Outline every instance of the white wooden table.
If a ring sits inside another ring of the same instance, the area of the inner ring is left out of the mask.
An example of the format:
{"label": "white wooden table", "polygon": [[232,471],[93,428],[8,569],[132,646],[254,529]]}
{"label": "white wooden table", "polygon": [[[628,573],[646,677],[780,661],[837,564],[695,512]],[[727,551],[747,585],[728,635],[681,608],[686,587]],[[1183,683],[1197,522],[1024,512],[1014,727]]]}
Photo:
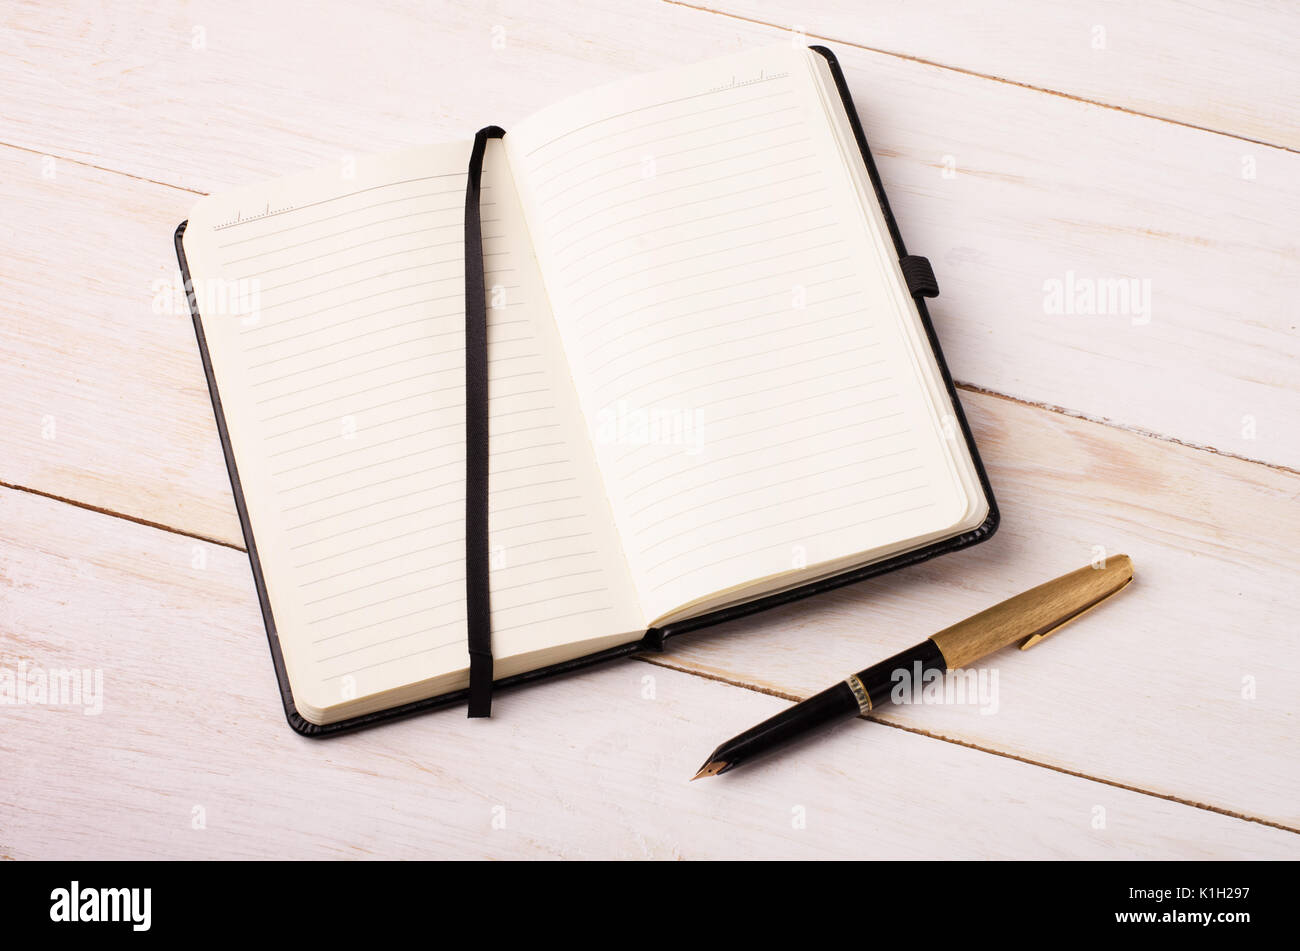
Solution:
{"label": "white wooden table", "polygon": [[[709,0],[710,9],[659,0],[360,4],[328,0],[303,8],[251,0],[152,5],[138,0],[6,3],[0,35],[0,667],[102,669],[103,713],[37,703],[0,705],[0,858],[223,857],[1295,857],[1300,851],[1297,597],[1300,590],[1300,94],[1300,8],[1281,3],[948,2]],[[1000,534],[985,546],[675,643],[668,652],[501,695],[491,722],[452,710],[326,742],[303,740],[285,726],[189,318],[167,298],[177,273],[170,237],[197,195],[373,151],[467,136],[603,80],[789,38],[793,25],[840,56],[910,250],[931,257],[944,292],[931,310],[1004,515]],[[1008,595],[1088,562],[1098,549],[1132,555],[1139,579],[1129,592],[1031,653],[999,655],[1000,708],[905,706],[845,725],[771,763],[706,782],[685,782],[716,742],[858,668]],[[1149,280],[1148,312],[1052,314],[1050,282]]]}

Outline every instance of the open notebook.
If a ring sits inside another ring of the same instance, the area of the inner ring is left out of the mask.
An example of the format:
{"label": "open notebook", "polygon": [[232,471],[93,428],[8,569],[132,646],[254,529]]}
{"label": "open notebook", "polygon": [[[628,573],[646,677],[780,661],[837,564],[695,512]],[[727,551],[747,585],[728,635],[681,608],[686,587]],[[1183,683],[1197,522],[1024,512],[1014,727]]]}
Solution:
{"label": "open notebook", "polygon": [[[546,108],[487,144],[480,201],[489,331],[491,621],[498,684],[609,655],[980,540],[996,528],[995,506],[924,312],[900,264],[902,250],[839,71],[828,50],[765,49],[623,82]],[[464,214],[469,141],[366,157],[199,201],[177,238],[209,381],[291,723],[303,733],[325,734],[463,697],[467,679],[464,542],[465,495]]]}

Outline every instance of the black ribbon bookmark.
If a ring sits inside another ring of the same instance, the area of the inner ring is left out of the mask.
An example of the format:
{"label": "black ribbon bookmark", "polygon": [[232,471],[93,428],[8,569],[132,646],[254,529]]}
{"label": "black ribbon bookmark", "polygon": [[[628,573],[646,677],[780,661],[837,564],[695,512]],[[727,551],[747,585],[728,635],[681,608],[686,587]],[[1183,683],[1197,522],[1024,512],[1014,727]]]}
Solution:
{"label": "black ribbon bookmark", "polygon": [[493,661],[491,643],[489,537],[488,533],[489,461],[487,342],[487,311],[480,209],[480,181],[487,140],[504,136],[504,129],[490,125],[476,133],[469,163],[465,210],[465,297],[466,499],[465,522],[467,636],[470,665],[468,717],[490,717],[493,681]]}

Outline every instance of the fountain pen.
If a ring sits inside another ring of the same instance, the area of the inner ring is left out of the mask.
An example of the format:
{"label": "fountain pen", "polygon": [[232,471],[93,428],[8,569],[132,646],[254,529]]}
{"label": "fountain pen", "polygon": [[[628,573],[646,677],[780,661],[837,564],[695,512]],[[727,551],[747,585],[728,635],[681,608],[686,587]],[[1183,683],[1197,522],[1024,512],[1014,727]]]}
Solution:
{"label": "fountain pen", "polygon": [[1130,558],[1119,554],[1096,566],[1087,566],[1015,596],[935,634],[915,646],[859,672],[725,742],[714,751],[693,779],[718,775],[835,720],[866,715],[890,698],[896,671],[938,671],[961,669],[1018,640],[1021,651],[1030,648],[1128,585],[1134,577]]}

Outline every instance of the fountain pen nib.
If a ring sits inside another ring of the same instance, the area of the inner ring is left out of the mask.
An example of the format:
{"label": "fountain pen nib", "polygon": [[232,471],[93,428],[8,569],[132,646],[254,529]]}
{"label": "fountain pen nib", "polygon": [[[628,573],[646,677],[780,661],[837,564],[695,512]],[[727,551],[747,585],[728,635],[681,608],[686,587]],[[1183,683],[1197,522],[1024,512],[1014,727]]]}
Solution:
{"label": "fountain pen nib", "polygon": [[691,782],[700,778],[714,776],[725,770],[728,764],[724,761],[709,761],[692,778]]}

